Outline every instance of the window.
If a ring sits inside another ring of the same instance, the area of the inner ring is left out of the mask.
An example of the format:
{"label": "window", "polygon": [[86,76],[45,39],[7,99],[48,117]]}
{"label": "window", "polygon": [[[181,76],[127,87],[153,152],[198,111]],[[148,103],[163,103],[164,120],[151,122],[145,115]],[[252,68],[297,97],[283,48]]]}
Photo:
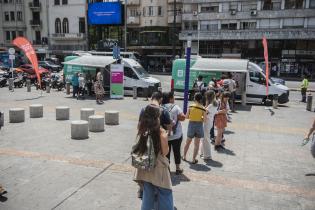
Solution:
{"label": "window", "polygon": [[256,29],[256,22],[241,22],[240,27],[242,29]]}
{"label": "window", "polygon": [[80,17],[79,20],[79,33],[85,33],[85,18],[84,17]]}
{"label": "window", "polygon": [[[261,84],[262,85],[266,85],[266,80],[264,76],[265,75],[263,75],[259,72],[253,71],[249,71],[250,81],[254,82],[255,83]],[[269,85],[270,87],[270,84]]]}
{"label": "window", "polygon": [[262,5],[263,3],[262,8],[264,10],[272,10],[272,5],[273,7],[272,2],[272,0],[264,0],[263,2],[262,0]]}
{"label": "window", "polygon": [[158,16],[162,16],[162,7],[160,6],[158,6]]}
{"label": "window", "polygon": [[280,19],[262,19],[261,21],[260,19],[260,23],[259,27],[262,28],[280,28]]}
{"label": "window", "polygon": [[67,18],[64,18],[63,21],[62,25],[63,29],[63,33],[69,33],[69,23]]}
{"label": "window", "polygon": [[124,67],[124,76],[134,79],[138,80],[138,77],[137,76],[132,69],[128,67]]}
{"label": "window", "polygon": [[303,7],[303,0],[285,0],[285,9],[302,9]]}
{"label": "window", "polygon": [[242,2],[242,11],[250,11],[258,9],[257,8],[257,3],[255,2],[256,3],[252,2]]}
{"label": "window", "polygon": [[10,31],[6,31],[6,38],[7,42],[9,40],[11,40],[11,38]]}
{"label": "window", "polygon": [[8,3],[8,0],[4,0],[4,3]]}
{"label": "window", "polygon": [[68,0],[62,0],[62,5],[67,5],[68,4]]}
{"label": "window", "polygon": [[238,11],[238,3],[236,2],[230,2],[229,9],[229,10],[233,10]]}
{"label": "window", "polygon": [[23,38],[24,34],[23,31],[18,31],[18,36],[22,36]]}
{"label": "window", "polygon": [[200,29],[203,30],[211,31],[214,30],[218,30],[218,21],[214,20],[212,21],[201,21],[200,24]]}
{"label": "window", "polygon": [[303,28],[304,26],[304,18],[284,18],[283,21],[283,28]]}
{"label": "window", "polygon": [[12,35],[12,39],[13,41],[16,37],[16,31],[12,31],[11,33]]}
{"label": "window", "polygon": [[55,33],[61,33],[61,21],[58,17],[55,21]]}
{"label": "window", "polygon": [[23,19],[22,15],[22,11],[17,11],[17,19],[18,21],[22,21]]}
{"label": "window", "polygon": [[15,15],[14,11],[11,11],[10,14],[11,21],[15,21]]}
{"label": "window", "polygon": [[148,16],[153,16],[154,15],[153,12],[153,7],[151,6],[147,7],[149,8],[148,13],[149,13]]}
{"label": "window", "polygon": [[5,21],[10,21],[9,12],[4,12],[4,17]]}
{"label": "window", "polygon": [[309,8],[315,8],[315,0],[310,0],[309,4]]}
{"label": "window", "polygon": [[36,44],[41,44],[41,32],[39,31],[35,31],[35,36]]}
{"label": "window", "polygon": [[209,6],[205,7],[201,7],[201,12],[209,12],[207,13],[212,12],[219,12],[219,6]]}
{"label": "window", "polygon": [[222,23],[221,25],[221,29],[224,30],[236,30],[237,28],[237,23]]}
{"label": "window", "polygon": [[60,5],[60,0],[54,0],[54,5]]}

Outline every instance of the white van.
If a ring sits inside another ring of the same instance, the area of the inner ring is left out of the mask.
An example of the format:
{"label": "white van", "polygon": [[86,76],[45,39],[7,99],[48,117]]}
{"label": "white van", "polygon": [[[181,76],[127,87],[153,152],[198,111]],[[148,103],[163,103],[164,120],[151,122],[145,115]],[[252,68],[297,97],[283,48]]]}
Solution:
{"label": "white van", "polygon": [[[68,56],[70,60],[66,57],[64,63],[64,74],[67,81],[71,81],[72,75],[76,72],[80,72],[86,74],[89,72],[93,79],[97,71],[102,71],[103,75],[104,86],[105,90],[109,90],[110,84],[110,65],[116,62],[112,56],[102,56],[84,55],[82,56]],[[137,93],[142,95],[145,88],[150,88],[150,91],[157,91],[161,85],[159,80],[150,76],[140,64],[136,61],[132,59],[122,58],[122,64],[124,64],[124,91],[125,95],[133,95],[133,86],[137,87]]]}
{"label": "white van", "polygon": [[[190,96],[194,95],[193,84],[199,75],[203,75],[203,80],[207,85],[214,76],[218,80],[223,73],[231,72],[238,85],[236,93],[238,98],[246,98],[246,102],[259,103],[265,102],[266,98],[266,77],[261,68],[256,64],[244,59],[223,59],[201,58],[195,60],[191,60],[189,91]],[[171,88],[176,92],[184,92],[185,74],[185,69],[186,59],[177,59],[173,62]],[[269,79],[269,91],[268,98],[272,99],[275,94],[278,94],[278,103],[287,103],[289,100],[289,90],[286,86],[276,83]]]}

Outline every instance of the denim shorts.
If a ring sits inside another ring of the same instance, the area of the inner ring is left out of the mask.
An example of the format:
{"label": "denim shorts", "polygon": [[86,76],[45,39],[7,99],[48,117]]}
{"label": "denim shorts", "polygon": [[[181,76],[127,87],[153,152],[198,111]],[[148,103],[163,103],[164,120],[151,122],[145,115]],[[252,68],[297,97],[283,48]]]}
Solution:
{"label": "denim shorts", "polygon": [[195,138],[193,137],[200,138],[204,138],[203,122],[199,122],[189,121],[187,133],[187,137],[190,138]]}

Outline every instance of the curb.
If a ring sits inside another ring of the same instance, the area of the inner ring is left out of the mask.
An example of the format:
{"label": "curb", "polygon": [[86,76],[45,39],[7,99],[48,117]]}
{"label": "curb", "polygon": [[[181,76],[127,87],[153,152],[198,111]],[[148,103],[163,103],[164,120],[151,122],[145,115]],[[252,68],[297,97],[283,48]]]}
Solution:
{"label": "curb", "polygon": [[[291,88],[288,90],[293,91],[302,91],[300,89],[296,88]],[[307,92],[315,92],[315,90],[313,89],[308,89]]]}

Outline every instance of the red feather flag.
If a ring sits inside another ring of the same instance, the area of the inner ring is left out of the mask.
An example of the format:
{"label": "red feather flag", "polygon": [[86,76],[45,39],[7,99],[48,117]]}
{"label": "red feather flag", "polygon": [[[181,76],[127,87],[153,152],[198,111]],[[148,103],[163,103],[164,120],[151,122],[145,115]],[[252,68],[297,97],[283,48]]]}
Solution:
{"label": "red feather flag", "polygon": [[265,68],[266,80],[266,96],[268,96],[269,90],[269,70],[268,55],[268,46],[266,37],[264,36],[262,40],[262,42],[264,50],[265,67],[266,69]]}
{"label": "red feather flag", "polygon": [[26,38],[22,37],[18,37],[12,41],[12,43],[23,51],[31,63],[35,71],[38,81],[39,86],[41,86],[41,80],[39,71],[38,62],[37,56],[34,49],[32,45]]}

